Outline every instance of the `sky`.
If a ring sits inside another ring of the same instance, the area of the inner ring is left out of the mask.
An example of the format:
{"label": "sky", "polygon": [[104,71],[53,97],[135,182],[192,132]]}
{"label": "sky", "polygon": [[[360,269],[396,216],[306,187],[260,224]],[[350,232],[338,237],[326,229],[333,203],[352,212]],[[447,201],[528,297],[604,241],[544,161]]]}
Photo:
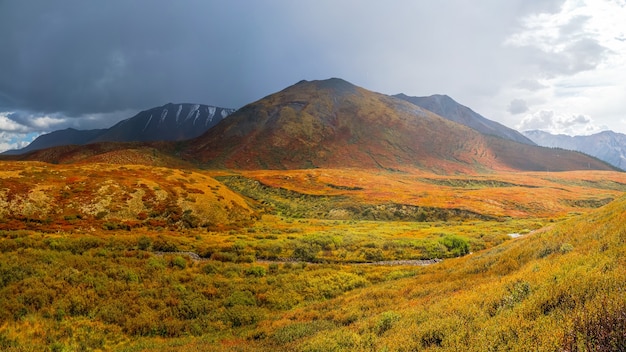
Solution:
{"label": "sky", "polygon": [[535,129],[572,135],[590,134],[608,129],[626,134],[626,0],[392,0],[388,1],[368,0],[120,0],[95,1],[75,0],[0,0],[0,151],[24,146],[40,134],[70,127],[80,129],[105,128],[140,111],[169,103],[200,103],[236,109],[300,81],[338,77],[370,90],[386,94],[404,93],[411,96],[445,94],[486,117],[521,131]]}

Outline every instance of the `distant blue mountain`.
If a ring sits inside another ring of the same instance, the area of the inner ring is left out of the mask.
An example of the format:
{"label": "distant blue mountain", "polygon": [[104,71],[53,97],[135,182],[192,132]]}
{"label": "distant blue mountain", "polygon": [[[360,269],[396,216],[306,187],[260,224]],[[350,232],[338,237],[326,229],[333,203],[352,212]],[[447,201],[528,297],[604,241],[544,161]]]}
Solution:
{"label": "distant blue mountain", "polygon": [[557,135],[542,131],[537,130],[525,131],[523,134],[541,146],[562,148],[563,149],[579,151],[595,157],[626,171],[626,135],[610,131],[604,131],[596,134],[585,136],[570,136],[561,134]]}

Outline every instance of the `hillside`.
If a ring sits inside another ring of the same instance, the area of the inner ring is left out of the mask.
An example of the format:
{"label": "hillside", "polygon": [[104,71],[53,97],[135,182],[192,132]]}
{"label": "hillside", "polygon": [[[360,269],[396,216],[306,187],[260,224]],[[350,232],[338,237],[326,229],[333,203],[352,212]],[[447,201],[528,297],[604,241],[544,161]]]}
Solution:
{"label": "hillside", "polygon": [[253,221],[254,212],[241,197],[224,187],[212,178],[191,171],[141,166],[101,164],[86,164],[58,166],[40,163],[24,162],[4,162],[0,177],[0,228],[13,230],[27,228],[49,231],[61,229],[113,227],[157,226],[192,227],[226,227],[239,226]]}
{"label": "hillside", "polygon": [[[341,350],[364,351],[374,350],[477,351],[622,351],[626,345],[626,324],[625,267],[624,224],[626,220],[626,198],[622,197],[594,213],[536,231],[492,249],[418,270],[409,278],[388,281],[371,287],[355,290],[342,296],[283,314],[281,319],[262,325],[256,335],[261,335],[260,349],[267,348],[267,343],[274,349],[295,350]],[[222,348],[236,350],[224,344]]]}
{"label": "hillside", "polygon": [[343,169],[310,169],[306,170],[261,170],[241,171],[236,174],[223,173],[217,176],[218,180],[233,190],[253,199],[271,209],[287,216],[335,220],[433,221],[442,220],[503,219],[508,217],[517,218],[538,218],[561,217],[571,213],[584,212],[604,205],[626,193],[626,175],[618,172],[596,171],[582,171],[551,173],[541,172],[503,172],[479,175],[440,175],[429,172],[414,171],[401,173],[388,171]]}
{"label": "hillside", "polygon": [[579,151],[596,157],[621,169],[626,171],[626,135],[609,131],[605,131],[592,135],[582,136],[555,135],[542,131],[534,130],[524,132],[525,135],[539,145],[547,147],[556,147],[571,150]]}
{"label": "hillside", "polygon": [[181,156],[209,167],[241,169],[294,169],[324,167],[374,168],[392,170],[415,168],[434,170],[441,172],[471,172],[491,170],[537,170],[612,169],[608,165],[596,159],[577,153],[547,149],[484,135],[463,125],[450,121],[406,101],[366,90],[339,79],[320,81],[303,81],[242,108],[200,137],[183,144]]}
{"label": "hillside", "polygon": [[146,142],[142,143],[138,142],[133,143],[129,142],[124,143],[118,142],[101,142],[84,145],[67,145],[38,150],[33,151],[22,155],[5,155],[1,157],[2,160],[13,161],[38,161],[55,164],[71,164],[102,163],[123,165],[128,164],[163,167],[182,168],[193,166],[189,163],[179,158],[175,155],[175,144],[164,142]]}
{"label": "hillside", "polygon": [[490,120],[475,112],[469,108],[460,104],[453,99],[446,95],[434,95],[426,97],[413,97],[402,94],[398,94],[393,96],[406,101],[407,101],[423,108],[450,120],[467,126],[487,135],[491,135],[525,144],[534,145],[534,142],[519,132],[494,121]]}
{"label": "hillside", "polygon": [[1,350],[294,351],[485,351],[577,351],[620,351],[625,344],[625,267],[626,179],[623,173],[602,171],[493,173],[485,175],[441,175],[423,172],[403,173],[381,170],[327,169],[303,170],[199,171],[130,165],[84,164],[56,165],[34,162],[3,162],[0,174],[0,339]]}
{"label": "hillside", "polygon": [[199,104],[169,104],[143,111],[132,117],[124,120],[107,129],[83,130],[78,130],[70,128],[64,130],[54,131],[40,136],[27,146],[21,149],[8,151],[2,154],[9,155],[16,155],[59,146],[76,145],[83,145],[101,142],[139,142],[162,141],[179,141],[194,138],[202,134],[233,112],[235,110]]}

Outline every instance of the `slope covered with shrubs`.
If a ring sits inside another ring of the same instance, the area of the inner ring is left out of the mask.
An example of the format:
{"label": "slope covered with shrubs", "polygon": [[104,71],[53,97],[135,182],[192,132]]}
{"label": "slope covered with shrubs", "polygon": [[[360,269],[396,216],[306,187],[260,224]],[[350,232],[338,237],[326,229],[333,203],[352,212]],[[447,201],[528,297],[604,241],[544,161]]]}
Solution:
{"label": "slope covered with shrubs", "polygon": [[[626,273],[626,196],[596,211],[522,237],[486,251],[425,268],[412,277],[356,291],[338,298],[290,312],[264,328],[262,335],[265,341],[278,348],[312,351],[360,351],[379,350],[402,351],[530,351],[617,351],[626,349],[626,284],[623,279]],[[326,326],[322,329],[307,328],[303,333],[301,326]],[[283,337],[286,331],[292,331],[289,340]]]}

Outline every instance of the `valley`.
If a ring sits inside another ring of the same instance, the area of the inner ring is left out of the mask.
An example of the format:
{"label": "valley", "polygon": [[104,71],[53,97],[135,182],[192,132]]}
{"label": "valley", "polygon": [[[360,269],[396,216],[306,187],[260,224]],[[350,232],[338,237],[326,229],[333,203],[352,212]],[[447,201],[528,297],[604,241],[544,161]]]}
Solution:
{"label": "valley", "polygon": [[174,350],[231,351],[300,350],[304,351],[455,350],[463,346],[477,352],[490,345],[497,349],[526,350],[527,345],[548,351],[592,341],[601,333],[607,344],[622,343],[623,270],[626,177],[614,171],[527,172],[502,172],[446,175],[418,170],[403,172],[376,169],[214,170],[92,163],[57,165],[35,162],[2,162],[3,205],[0,226],[0,293],[1,315],[0,344],[4,350],[105,350],[128,351]]}
{"label": "valley", "polygon": [[[133,136],[139,125],[147,132],[138,140],[99,141],[55,146],[0,158],[0,350],[13,351],[557,351],[623,350],[626,345],[626,302],[624,278],[626,271],[626,176],[621,170],[589,155],[561,149],[540,147],[513,130],[490,121],[444,96],[415,101],[449,116],[444,117],[404,99],[369,91],[339,79],[302,81],[232,112],[193,105],[169,105],[146,111],[108,131],[118,136]],[[151,116],[164,116],[163,125],[187,121],[190,132],[205,112],[205,125],[221,120],[194,139],[154,141],[149,127],[161,133]]]}
{"label": "valley", "polygon": [[214,0],[0,1],[0,349],[5,352],[626,352],[626,0],[490,1],[218,1]]}

